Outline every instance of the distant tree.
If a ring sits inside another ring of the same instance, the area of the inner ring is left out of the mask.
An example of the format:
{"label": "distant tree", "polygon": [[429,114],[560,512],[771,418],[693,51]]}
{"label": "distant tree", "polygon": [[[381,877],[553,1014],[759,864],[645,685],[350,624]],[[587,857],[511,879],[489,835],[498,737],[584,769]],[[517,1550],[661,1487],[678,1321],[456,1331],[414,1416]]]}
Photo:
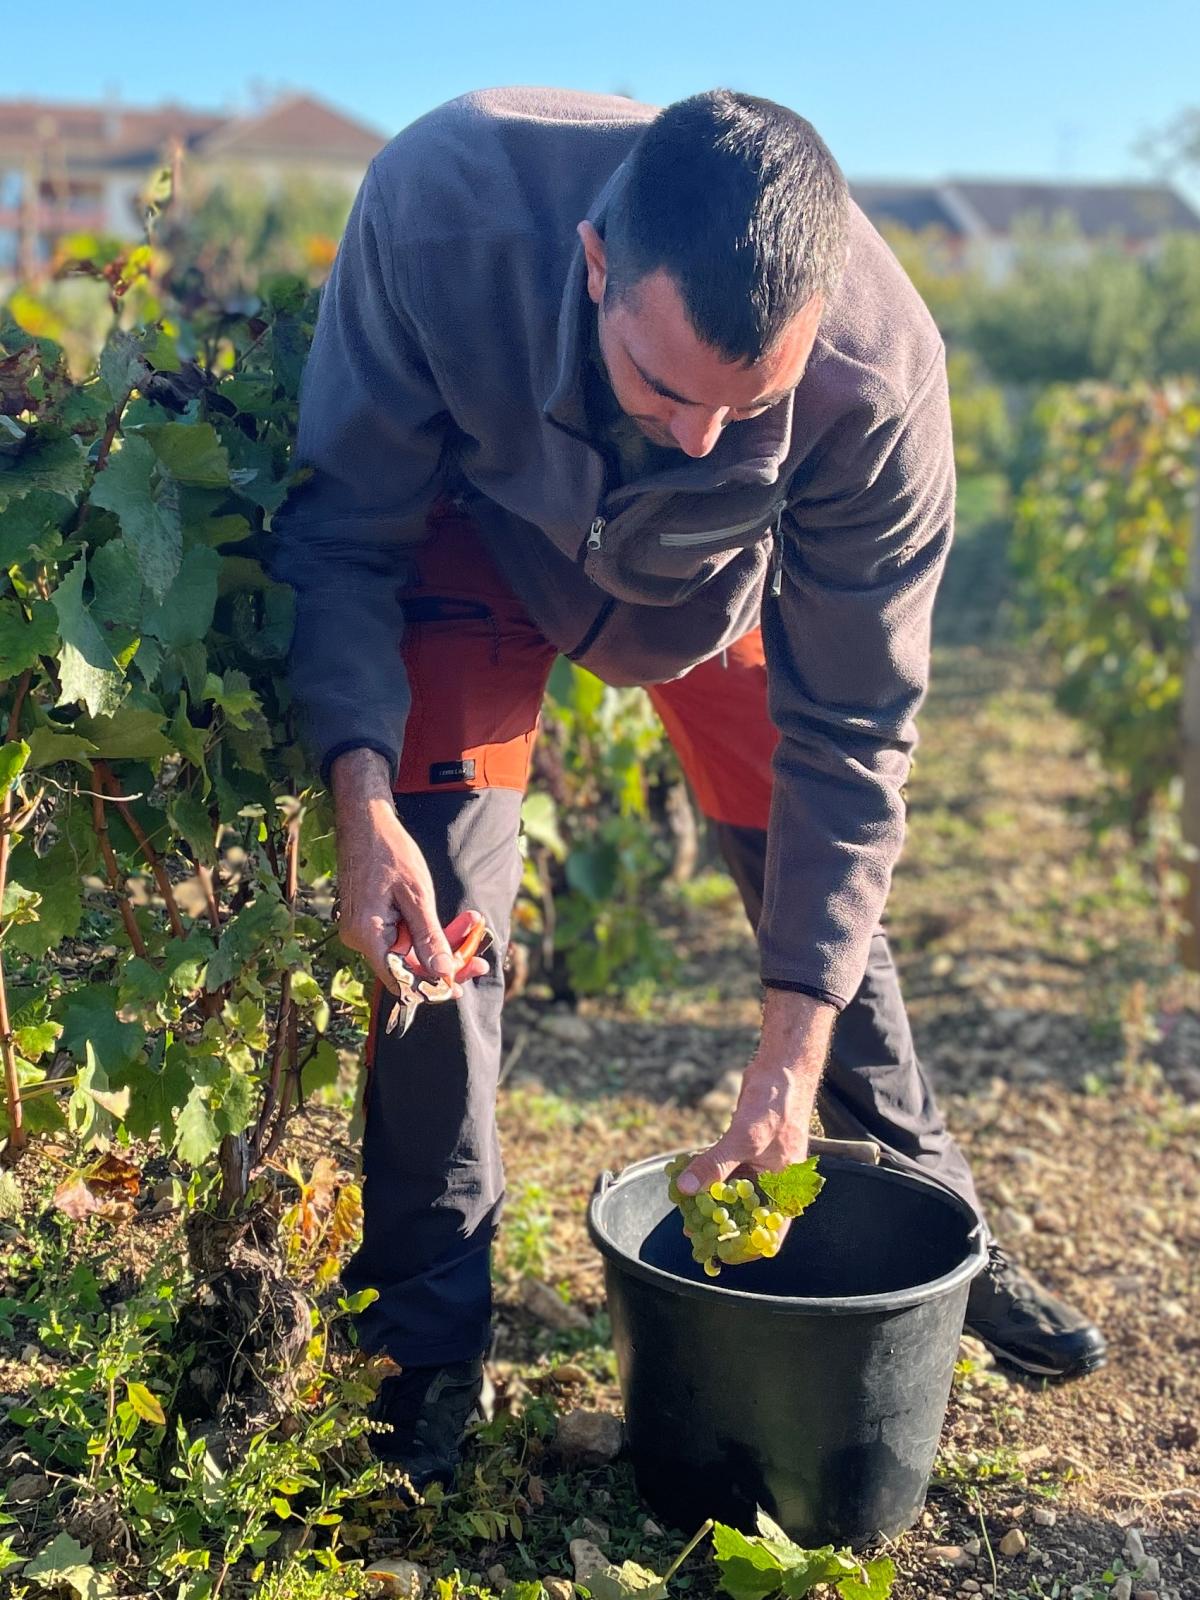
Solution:
{"label": "distant tree", "polygon": [[1153,368],[1156,376],[1200,375],[1200,236],[1173,235],[1165,242],[1161,255],[1147,265],[1148,291],[1155,324]]}
{"label": "distant tree", "polygon": [[1021,227],[1012,272],[1002,283],[973,294],[967,317],[967,338],[995,378],[1003,383],[1036,384],[1097,378],[1121,381],[1148,375],[1154,364],[1157,323],[1147,266],[1115,247],[1088,248],[1077,228],[1064,218],[1048,227],[1029,225]]}
{"label": "distant tree", "polygon": [[1200,107],[1184,108],[1160,128],[1145,135],[1134,145],[1134,154],[1151,166],[1164,181],[1175,178],[1184,171],[1200,172]]}
{"label": "distant tree", "polygon": [[982,286],[975,272],[964,269],[955,257],[946,234],[941,229],[929,228],[918,231],[895,224],[885,224],[880,231],[935,318],[943,337],[951,342],[966,331],[971,300]]}
{"label": "distant tree", "polygon": [[318,284],[328,274],[353,196],[342,186],[296,175],[271,186],[244,174],[197,170],[186,172],[181,202],[172,208],[158,237],[171,259],[170,290],[186,309],[194,294],[235,305],[252,293],[265,275],[294,274]]}

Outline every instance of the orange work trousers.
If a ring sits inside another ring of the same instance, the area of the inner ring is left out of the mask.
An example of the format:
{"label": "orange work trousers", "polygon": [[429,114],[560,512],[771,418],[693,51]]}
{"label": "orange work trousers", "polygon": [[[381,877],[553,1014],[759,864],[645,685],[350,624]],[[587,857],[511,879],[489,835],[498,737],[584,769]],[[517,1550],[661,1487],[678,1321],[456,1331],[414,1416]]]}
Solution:
{"label": "orange work trousers", "polygon": [[[396,787],[397,794],[501,788],[525,791],[548,676],[558,652],[541,634],[489,556],[468,517],[444,511],[433,521],[434,537],[416,553],[418,583],[405,593],[403,658],[413,698]],[[648,691],[703,814],[717,823],[765,829],[770,808],[772,756],[778,736],[767,714],[765,661],[758,629],[674,682],[649,686]]]}

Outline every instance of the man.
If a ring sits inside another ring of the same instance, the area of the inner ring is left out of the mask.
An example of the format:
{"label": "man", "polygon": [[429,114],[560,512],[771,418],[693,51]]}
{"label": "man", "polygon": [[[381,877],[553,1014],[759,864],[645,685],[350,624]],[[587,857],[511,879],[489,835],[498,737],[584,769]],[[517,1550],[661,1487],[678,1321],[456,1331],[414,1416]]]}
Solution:
{"label": "man", "polygon": [[[880,918],[903,831],[903,787],[927,671],[931,607],[952,532],[954,481],[943,346],[931,318],[890,252],[849,198],[842,174],[810,124],[775,103],[718,90],[657,111],[626,100],[535,89],[470,94],[417,121],[379,155],[360,191],[323,302],[303,392],[298,459],[311,475],[280,521],[278,570],[298,592],[291,684],[337,809],[342,936],[393,990],[384,955],[403,927],[429,976],[455,978],[443,925],[466,907],[482,911],[504,947],[519,874],[519,813],[546,675],[560,651],[614,684],[646,683],[757,926],[764,988],[763,1032],[729,1129],[680,1182],[697,1188],[740,1167],[771,1169],[804,1157],[814,1099],[831,1134],[875,1138],[893,1163],[928,1173],[978,1205],[966,1161],[945,1129],[914,1048]],[[382,1390],[378,1413],[395,1428],[380,1444],[420,1482],[449,1473],[483,1385],[490,1316],[489,1249],[503,1194],[494,1118],[503,979],[478,958],[462,973],[458,1004],[421,1007],[410,1031],[372,1028],[364,1137],[365,1230],[345,1281],[380,1291],[362,1323],[364,1341],[404,1367]],[[1099,1331],[1032,1282],[996,1246],[972,1293],[967,1325],[1024,1370],[1060,1377],[1090,1371],[1105,1359]]]}

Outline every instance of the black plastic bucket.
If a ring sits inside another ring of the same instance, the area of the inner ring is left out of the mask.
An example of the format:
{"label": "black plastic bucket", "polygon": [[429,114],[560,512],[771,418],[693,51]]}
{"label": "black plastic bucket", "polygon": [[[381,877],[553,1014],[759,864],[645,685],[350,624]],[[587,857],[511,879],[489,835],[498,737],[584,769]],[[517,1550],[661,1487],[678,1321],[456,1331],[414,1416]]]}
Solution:
{"label": "black plastic bucket", "polygon": [[678,1213],[667,1197],[664,1154],[601,1177],[588,1212],[591,1237],[605,1258],[606,1286],[626,1417],[627,1440],[640,1491],[656,1512],[688,1531],[709,1515],[750,1530],[760,1505],[800,1544],[861,1544],[909,1528],[921,1510],[944,1419],[970,1282],[987,1257],[981,1224],[968,1204],[930,1180],[839,1158],[821,1158],[826,1187],[811,1208],[794,1221],[778,1257],[730,1269],[711,1281],[693,1261]]}

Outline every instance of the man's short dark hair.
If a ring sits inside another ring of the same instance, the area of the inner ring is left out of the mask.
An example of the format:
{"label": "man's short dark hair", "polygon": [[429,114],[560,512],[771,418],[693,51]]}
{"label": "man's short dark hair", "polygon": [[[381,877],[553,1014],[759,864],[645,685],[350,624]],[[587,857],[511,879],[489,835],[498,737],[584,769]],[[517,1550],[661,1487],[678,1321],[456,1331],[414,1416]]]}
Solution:
{"label": "man's short dark hair", "polygon": [[804,117],[768,100],[720,89],[687,98],[665,109],[643,132],[627,160],[627,180],[613,200],[604,224],[607,265],[606,297],[618,299],[659,268],[674,279],[698,337],[731,361],[755,362],[772,349],[788,324],[817,292],[827,296],[836,285],[845,261],[848,200],[847,182],[822,139]]}

